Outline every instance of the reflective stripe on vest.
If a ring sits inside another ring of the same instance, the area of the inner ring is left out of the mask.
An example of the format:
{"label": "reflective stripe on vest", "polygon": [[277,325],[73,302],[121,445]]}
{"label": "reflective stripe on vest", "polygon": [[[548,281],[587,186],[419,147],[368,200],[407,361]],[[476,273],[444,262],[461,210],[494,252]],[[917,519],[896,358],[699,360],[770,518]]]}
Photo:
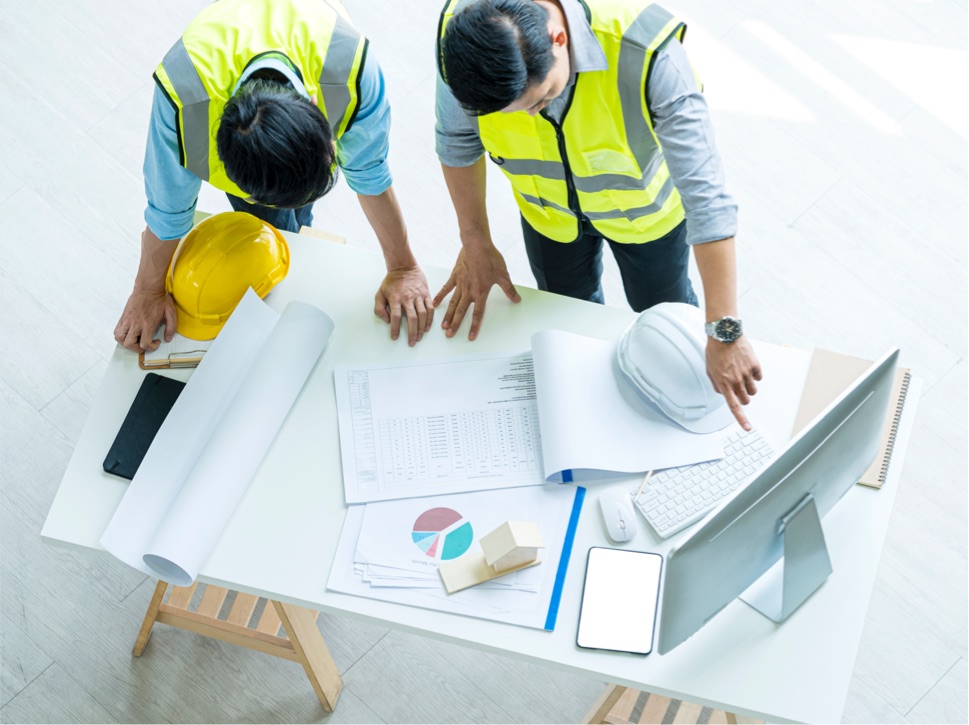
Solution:
{"label": "reflective stripe on vest", "polygon": [[[609,71],[578,73],[571,100],[559,125],[542,114],[533,117],[524,112],[491,114],[474,118],[484,147],[512,183],[520,210],[531,226],[547,237],[564,242],[573,241],[580,234],[579,213],[603,235],[618,242],[645,242],[661,237],[683,220],[681,201],[670,176],[645,102],[645,90],[654,53],[673,37],[682,38],[686,27],[662,7],[640,0],[587,0],[593,30],[607,57]],[[441,38],[451,15],[469,0],[451,0],[442,14]],[[617,109],[613,114],[602,109]]]}
{"label": "reflective stripe on vest", "polygon": [[[357,84],[366,53],[367,40],[356,31],[338,0],[221,0],[210,5],[193,21],[167,54],[154,74],[156,80],[176,109],[176,120],[181,164],[198,177],[225,191],[243,197],[247,196],[226,175],[216,150],[216,133],[225,104],[242,74],[252,61],[270,52],[285,56],[295,68],[309,95],[317,97],[319,108],[329,122],[335,138],[339,138],[350,126],[356,114],[359,98]],[[229,24],[224,34],[212,30],[231,22],[237,14],[245,17],[252,27],[244,29]],[[198,63],[186,43],[188,36],[193,40]]]}
{"label": "reflective stripe on vest", "polygon": [[338,15],[333,33],[328,46],[319,80],[326,116],[333,129],[341,135],[349,126],[347,115],[352,103],[355,107],[358,100],[355,85],[351,96],[351,75],[359,75],[359,66],[355,67],[355,60],[359,51],[362,37],[344,17]]}
{"label": "reflective stripe on vest", "polygon": [[175,89],[181,105],[179,146],[182,165],[202,180],[207,181],[209,177],[209,97],[181,38],[175,44],[166,55],[162,63]]}

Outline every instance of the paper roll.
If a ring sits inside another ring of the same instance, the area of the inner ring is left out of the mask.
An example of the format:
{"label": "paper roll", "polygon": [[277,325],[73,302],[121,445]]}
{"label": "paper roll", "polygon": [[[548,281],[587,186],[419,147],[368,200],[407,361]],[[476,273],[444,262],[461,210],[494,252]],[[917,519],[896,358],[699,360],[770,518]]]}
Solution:
{"label": "paper roll", "polygon": [[323,311],[302,302],[291,302],[280,317],[249,291],[241,302],[183,391],[152,445],[101,542],[109,552],[138,569],[180,586],[191,584],[210,555],[330,338],[334,323]]}

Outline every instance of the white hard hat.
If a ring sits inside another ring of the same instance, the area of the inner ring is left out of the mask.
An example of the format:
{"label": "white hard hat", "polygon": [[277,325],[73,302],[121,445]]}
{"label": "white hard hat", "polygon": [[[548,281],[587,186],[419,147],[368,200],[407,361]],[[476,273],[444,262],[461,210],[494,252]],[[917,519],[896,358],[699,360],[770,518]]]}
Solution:
{"label": "white hard hat", "polygon": [[685,303],[661,303],[643,312],[625,332],[620,340],[617,351],[619,367],[634,386],[659,410],[683,428],[696,433],[710,433],[726,427],[734,420],[723,396],[715,391],[706,373],[704,319],[699,308]]}

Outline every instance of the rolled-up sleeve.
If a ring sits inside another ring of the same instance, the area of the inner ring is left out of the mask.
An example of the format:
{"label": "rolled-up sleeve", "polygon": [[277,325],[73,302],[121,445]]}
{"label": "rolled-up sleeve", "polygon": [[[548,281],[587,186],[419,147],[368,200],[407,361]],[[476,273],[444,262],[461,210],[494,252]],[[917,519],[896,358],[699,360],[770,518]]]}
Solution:
{"label": "rolled-up sleeve", "polygon": [[438,74],[436,81],[436,94],[435,111],[436,115],[435,136],[436,151],[441,164],[452,167],[466,167],[472,165],[483,155],[485,150],[475,127]]}
{"label": "rolled-up sleeve", "polygon": [[685,51],[679,41],[673,39],[656,57],[647,88],[647,102],[653,116],[655,131],[662,147],[673,181],[681,195],[687,222],[687,242],[694,245],[736,236],[738,209],[736,203],[727,192],[723,165],[716,147],[711,119],[706,101],[697,83]]}
{"label": "rolled-up sleeve", "polygon": [[150,119],[143,170],[147,205],[144,216],[147,226],[160,240],[179,239],[191,229],[201,183],[200,179],[180,164],[175,109],[160,88],[156,84]]}
{"label": "rolled-up sleeve", "polygon": [[359,194],[373,196],[381,194],[391,186],[393,181],[388,161],[391,114],[382,71],[372,52],[369,51],[360,75],[358,112],[349,130],[345,132],[337,142],[337,160],[351,189]]}

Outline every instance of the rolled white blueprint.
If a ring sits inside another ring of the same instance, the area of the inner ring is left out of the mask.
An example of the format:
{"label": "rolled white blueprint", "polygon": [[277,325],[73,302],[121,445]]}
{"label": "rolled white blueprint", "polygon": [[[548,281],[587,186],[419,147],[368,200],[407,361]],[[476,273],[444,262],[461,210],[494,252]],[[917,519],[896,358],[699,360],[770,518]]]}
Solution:
{"label": "rolled white blueprint", "polygon": [[221,535],[326,345],[334,327],[331,319],[320,310],[302,302],[291,302],[280,317],[250,291],[243,299],[179,397],[162,426],[100,542],[111,554],[140,570],[182,587],[194,581]]}

